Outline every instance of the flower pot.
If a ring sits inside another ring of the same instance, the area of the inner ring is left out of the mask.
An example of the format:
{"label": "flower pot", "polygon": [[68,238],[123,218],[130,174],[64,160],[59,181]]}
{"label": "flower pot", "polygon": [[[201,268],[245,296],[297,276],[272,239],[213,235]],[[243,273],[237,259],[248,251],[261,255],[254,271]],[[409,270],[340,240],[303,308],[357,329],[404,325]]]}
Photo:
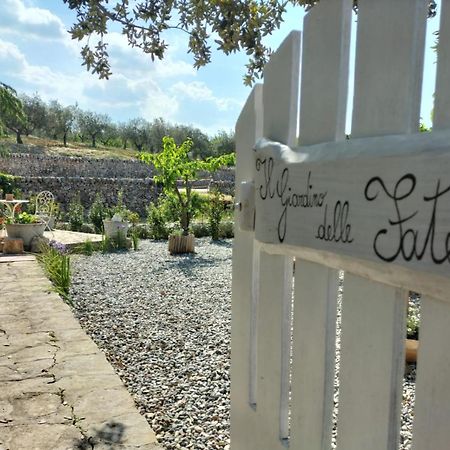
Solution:
{"label": "flower pot", "polygon": [[170,254],[195,253],[195,242],[194,235],[190,234],[186,236],[182,235],[169,235],[168,248]]}
{"label": "flower pot", "polygon": [[7,236],[11,238],[22,239],[23,241],[24,247],[29,247],[33,238],[37,236],[43,236],[45,228],[45,223],[40,223],[20,224],[14,223],[12,224],[6,224]]}
{"label": "flower pot", "polygon": [[116,238],[119,233],[123,233],[126,238],[129,226],[129,222],[116,221],[110,220],[103,220],[104,229],[104,233],[106,237],[112,238]]}
{"label": "flower pot", "polygon": [[417,361],[417,353],[419,345],[419,341],[418,340],[410,339],[406,339],[405,346],[405,359],[407,363],[412,363]]}

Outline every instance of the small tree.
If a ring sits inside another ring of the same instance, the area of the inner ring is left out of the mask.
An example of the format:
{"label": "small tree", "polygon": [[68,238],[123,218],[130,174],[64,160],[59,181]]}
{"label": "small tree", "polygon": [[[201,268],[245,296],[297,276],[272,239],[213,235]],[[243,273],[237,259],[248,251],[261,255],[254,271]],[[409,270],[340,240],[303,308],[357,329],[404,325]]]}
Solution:
{"label": "small tree", "polygon": [[156,172],[155,181],[162,184],[164,193],[168,195],[174,194],[177,198],[180,213],[179,220],[182,231],[185,236],[189,234],[189,229],[192,212],[192,191],[193,181],[197,179],[200,171],[216,172],[222,166],[234,164],[235,160],[234,154],[230,154],[204,160],[192,159],[190,153],[193,144],[190,139],[185,140],[181,145],[177,146],[173,138],[166,135],[163,139],[163,150],[159,153],[155,154],[145,153],[140,153],[141,160],[154,166]]}

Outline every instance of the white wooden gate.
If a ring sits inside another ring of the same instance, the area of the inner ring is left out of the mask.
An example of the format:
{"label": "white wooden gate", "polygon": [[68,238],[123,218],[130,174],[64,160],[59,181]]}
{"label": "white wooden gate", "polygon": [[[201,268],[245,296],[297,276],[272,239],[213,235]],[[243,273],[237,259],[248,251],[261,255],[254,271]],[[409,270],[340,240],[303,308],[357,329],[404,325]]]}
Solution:
{"label": "white wooden gate", "polygon": [[[351,140],[345,140],[344,128],[346,113],[352,0],[322,0],[305,17],[302,44],[300,32],[292,32],[271,59],[264,71],[264,84],[254,88],[236,124],[237,156],[236,189],[240,209],[236,213],[236,232],[233,259],[233,288],[231,394],[231,450],[323,450],[332,448],[333,415],[337,414],[337,450],[397,450],[399,439],[407,300],[409,289],[423,294],[414,425],[413,448],[417,450],[450,450],[450,134],[450,48],[450,0],[441,0],[441,22],[433,132],[418,134],[427,8],[427,0],[359,0]],[[339,370],[339,409],[334,404],[338,270],[344,270]]]}

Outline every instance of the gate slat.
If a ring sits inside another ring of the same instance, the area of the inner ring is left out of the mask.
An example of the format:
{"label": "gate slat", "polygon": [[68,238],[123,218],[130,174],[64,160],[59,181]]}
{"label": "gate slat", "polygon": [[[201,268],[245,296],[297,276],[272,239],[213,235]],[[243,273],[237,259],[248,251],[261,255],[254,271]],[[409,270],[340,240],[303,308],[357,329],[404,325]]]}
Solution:
{"label": "gate slat", "polygon": [[286,354],[286,348],[283,348],[283,326],[286,320],[283,307],[291,293],[288,282],[292,283],[292,265],[291,260],[283,256],[275,256],[262,252],[260,256],[260,292],[258,309],[257,386],[256,408],[258,425],[258,433],[252,437],[258,442],[257,448],[263,450],[285,449],[282,440],[280,423],[281,419],[283,377],[285,373],[283,369],[283,353]]}
{"label": "gate slat", "polygon": [[433,129],[436,130],[450,128],[450,1],[446,0],[442,0],[439,5],[441,10],[440,31],[437,56],[438,62],[436,76],[436,84],[434,108]]}
{"label": "gate slat", "polygon": [[[331,445],[334,381],[337,285],[337,272],[321,265],[307,262],[296,258],[293,348],[291,448],[303,450],[316,450],[329,449]],[[305,16],[302,62],[302,82],[300,108],[300,141],[302,145],[344,139],[347,96],[352,0],[323,0]]]}
{"label": "gate slat", "polygon": [[[254,278],[257,274],[253,273],[253,256],[256,251],[254,247],[254,233],[249,231],[241,231],[236,225],[233,250],[232,297],[231,376],[231,438],[233,450],[257,450],[254,441],[252,430],[255,418],[255,412],[250,405],[250,388],[252,371],[251,356],[256,337],[251,335],[251,324],[253,317],[252,305],[255,303]],[[256,85],[246,103],[236,125],[236,150],[237,156],[236,179],[236,198],[239,199],[240,191],[240,182],[250,180],[253,175],[253,153],[252,149],[256,140],[262,136],[262,85]],[[239,219],[235,217],[235,224]]]}
{"label": "gate slat", "polygon": [[[265,431],[254,436],[261,450],[285,449],[283,439],[287,438],[288,428],[289,393],[290,343],[290,312],[292,292],[292,258],[283,256],[275,256],[262,252],[260,256],[260,282],[257,329],[258,342],[257,347],[257,365],[256,408],[258,424],[258,430]],[[264,107],[264,120],[263,133],[265,137],[291,145],[295,144],[298,114],[299,71],[300,59],[300,32],[291,32],[271,58],[264,71],[263,103]]]}
{"label": "gate slat", "polygon": [[427,0],[366,0],[359,1],[355,83],[355,99],[353,109],[352,137],[357,137],[417,132],[419,127],[420,111],[420,94],[423,75],[423,68],[427,7]]}
{"label": "gate slat", "polygon": [[[406,292],[385,285],[374,283],[346,273],[343,292],[339,407],[337,448],[344,450],[397,450],[399,439],[406,311]],[[359,0],[359,5],[356,55],[352,137],[374,136],[385,134],[408,133],[418,130],[427,8],[427,0],[377,0]]]}
{"label": "gate slat", "polygon": [[404,356],[405,322],[407,303],[407,292],[379,283],[375,283],[350,274],[346,272],[344,284],[340,368],[339,372],[340,384],[338,427],[338,449],[354,450],[363,448],[366,450],[397,449]]}
{"label": "gate slat", "polygon": [[330,449],[331,443],[333,405],[336,322],[337,271],[329,269],[324,266],[302,260],[296,259],[295,290],[294,321],[293,365],[291,447],[300,450],[315,450]]}
{"label": "gate slat", "polygon": [[413,450],[449,449],[450,437],[450,428],[449,424],[450,410],[450,360],[448,352],[450,341],[450,304],[427,296],[421,299],[421,312],[420,335],[417,366],[415,412],[413,435]]}

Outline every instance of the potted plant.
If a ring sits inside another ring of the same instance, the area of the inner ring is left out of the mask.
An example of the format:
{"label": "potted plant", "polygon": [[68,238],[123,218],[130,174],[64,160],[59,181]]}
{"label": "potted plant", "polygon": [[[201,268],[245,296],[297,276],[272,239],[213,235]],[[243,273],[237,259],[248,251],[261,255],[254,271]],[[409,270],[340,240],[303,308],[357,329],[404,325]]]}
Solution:
{"label": "potted plant", "polygon": [[163,195],[175,197],[177,218],[181,229],[181,234],[170,234],[169,239],[169,250],[170,254],[181,253],[194,253],[194,237],[190,232],[190,224],[192,217],[192,194],[193,182],[197,179],[201,171],[214,172],[223,166],[234,164],[235,160],[234,154],[222,155],[218,157],[210,157],[205,160],[193,159],[190,153],[193,143],[189,138],[178,147],[172,137],[166,136],[163,139],[163,151],[153,154],[144,152],[140,154],[140,159],[148,164],[153,166],[156,172],[155,181],[162,185]]}
{"label": "potted plant", "polygon": [[29,247],[33,238],[39,236],[43,236],[45,229],[45,224],[38,216],[24,212],[22,212],[6,220],[6,229],[8,237],[13,238],[22,239],[25,247]]}
{"label": "potted plant", "polygon": [[106,237],[111,238],[117,238],[118,234],[122,234],[124,238],[126,238],[130,224],[136,214],[127,209],[123,201],[123,192],[119,190],[117,202],[116,206],[112,207],[109,212],[108,216],[109,218],[103,220],[104,233]]}

